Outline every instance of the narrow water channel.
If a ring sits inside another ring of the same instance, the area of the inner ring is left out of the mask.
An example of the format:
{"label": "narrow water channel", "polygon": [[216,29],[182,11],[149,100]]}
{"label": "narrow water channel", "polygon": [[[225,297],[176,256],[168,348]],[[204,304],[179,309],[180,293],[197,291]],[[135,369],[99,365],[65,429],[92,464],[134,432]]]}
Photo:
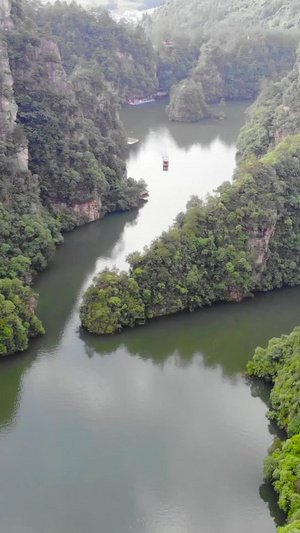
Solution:
{"label": "narrow water channel", "polygon": [[[289,331],[299,323],[300,288],[275,291],[238,304],[222,304],[190,314],[185,313],[150,322],[145,326],[110,338],[101,338],[82,333],[79,328],[78,309],[82,293],[97,271],[106,266],[126,267],[127,254],[146,245],[169,226],[193,193],[203,197],[233,175],[237,135],[244,119],[245,104],[229,104],[226,109],[227,119],[221,122],[209,121],[191,125],[167,123],[162,103],[126,109],[122,116],[128,135],[139,138],[141,142],[130,149],[128,156],[128,174],[135,178],[144,178],[149,187],[150,201],[139,210],[113,215],[68,234],[54,261],[38,279],[36,289],[40,294],[39,314],[47,330],[46,335],[33,341],[27,353],[0,362],[0,531],[7,533],[227,533],[274,532],[283,519],[277,507],[275,495],[262,480],[262,462],[275,430],[266,419],[268,389],[260,384],[249,384],[242,374],[256,344],[265,344],[270,337]],[[166,152],[170,161],[169,172],[162,171],[162,157]]]}

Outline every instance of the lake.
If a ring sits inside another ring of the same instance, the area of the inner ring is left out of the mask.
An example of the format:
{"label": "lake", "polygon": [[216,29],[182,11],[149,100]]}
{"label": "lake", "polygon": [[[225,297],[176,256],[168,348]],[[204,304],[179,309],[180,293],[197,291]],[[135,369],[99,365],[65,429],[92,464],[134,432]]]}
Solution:
{"label": "lake", "polygon": [[[138,210],[112,215],[67,234],[52,263],[39,277],[35,286],[40,295],[38,313],[47,331],[46,335],[34,340],[26,353],[0,361],[0,505],[0,530],[6,533],[231,533],[275,532],[284,519],[278,508],[273,490],[263,482],[262,463],[277,429],[265,418],[270,390],[260,382],[250,382],[243,374],[256,345],[266,345],[269,338],[288,332],[299,323],[300,288],[289,288],[260,295],[238,304],[218,304],[209,308],[150,321],[144,326],[106,339],[80,331],[78,311],[82,295],[96,273],[108,265],[127,269],[126,255],[144,247],[169,226],[193,194],[204,198],[224,181],[232,178],[238,132],[244,121],[245,102],[226,105],[226,119],[219,122],[212,120],[194,124],[176,124],[167,122],[163,102],[124,109],[121,116],[128,135],[141,140],[128,151],[128,175],[147,182],[151,199]],[[164,172],[162,162],[165,155],[169,157],[169,170]]]}

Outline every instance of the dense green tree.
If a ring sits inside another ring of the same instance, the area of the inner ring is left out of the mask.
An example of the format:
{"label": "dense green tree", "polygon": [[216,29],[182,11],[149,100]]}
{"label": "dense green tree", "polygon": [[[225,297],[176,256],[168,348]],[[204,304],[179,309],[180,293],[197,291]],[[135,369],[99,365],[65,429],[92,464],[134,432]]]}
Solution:
{"label": "dense green tree", "polygon": [[233,34],[224,33],[219,35],[215,35],[205,42],[200,48],[198,62],[190,72],[188,79],[192,79],[203,90],[206,102],[215,102],[221,100],[252,99],[256,97],[264,79],[279,80],[290,72],[295,60],[295,55],[299,37],[289,32],[274,31],[249,28],[243,29],[237,28]]}
{"label": "dense green tree", "polygon": [[26,349],[28,345],[28,339],[38,334],[45,333],[41,323],[35,316],[34,311],[36,304],[36,296],[29,287],[24,287],[20,281],[16,279],[12,280],[6,279],[0,280],[0,355],[8,355],[12,353]]}
{"label": "dense green tree", "polygon": [[[279,506],[286,512],[293,523],[294,517],[299,517],[300,505],[300,433],[285,442],[279,449],[277,449],[265,459],[264,468],[265,476],[267,480],[272,481],[275,489],[279,494]],[[297,529],[297,523],[293,525]]]}
{"label": "dense green tree", "polygon": [[250,375],[254,375],[264,379],[273,383],[273,387],[270,398],[272,409],[269,414],[269,417],[276,420],[280,427],[286,430],[289,436],[292,436],[300,433],[300,396],[299,392],[300,382],[300,326],[289,335],[284,335],[280,338],[275,338],[270,341],[267,349],[257,348],[252,361],[250,361],[247,368]]}
{"label": "dense green tree", "polygon": [[120,329],[125,325],[130,327],[138,323],[142,324],[145,320],[145,308],[140,296],[138,282],[132,277],[128,277],[125,272],[121,272],[105,270],[102,274],[100,278],[95,278],[94,283],[85,294],[81,311],[85,326],[93,333],[110,334]]}

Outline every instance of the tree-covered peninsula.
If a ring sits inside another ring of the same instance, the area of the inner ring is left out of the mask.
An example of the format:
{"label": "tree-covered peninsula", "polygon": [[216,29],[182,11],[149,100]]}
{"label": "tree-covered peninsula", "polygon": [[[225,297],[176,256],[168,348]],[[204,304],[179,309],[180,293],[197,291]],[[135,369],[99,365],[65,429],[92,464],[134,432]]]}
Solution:
{"label": "tree-covered peninsula", "polygon": [[[82,325],[91,331],[98,333],[112,333],[125,327],[143,323],[148,319],[186,309],[190,310],[219,301],[237,301],[260,290],[268,290],[285,285],[293,285],[300,282],[300,218],[299,214],[300,196],[300,134],[286,135],[293,132],[299,116],[294,111],[292,104],[299,101],[299,72],[296,68],[289,76],[273,86],[276,110],[284,112],[284,134],[280,135],[267,120],[264,128],[273,130],[274,140],[263,147],[259,157],[255,154],[256,141],[255,128],[256,104],[252,109],[240,141],[240,158],[245,151],[247,155],[237,167],[232,184],[224,183],[215,195],[209,197],[205,203],[193,198],[186,212],[179,214],[172,228],[157,239],[142,253],[136,252],[128,258],[130,268],[127,274],[114,271],[101,273],[85,294],[81,311]],[[267,98],[259,114],[268,115],[269,98]],[[283,104],[287,98],[291,102],[291,108]]]}

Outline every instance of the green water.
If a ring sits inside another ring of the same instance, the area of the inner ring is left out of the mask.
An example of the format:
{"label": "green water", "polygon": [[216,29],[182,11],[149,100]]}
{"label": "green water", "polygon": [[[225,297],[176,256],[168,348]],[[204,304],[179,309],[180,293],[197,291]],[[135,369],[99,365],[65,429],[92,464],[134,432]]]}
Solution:
{"label": "green water", "polygon": [[[0,362],[0,531],[4,533],[248,533],[258,532],[273,533],[283,517],[277,508],[275,494],[262,480],[262,462],[276,430],[265,418],[269,390],[260,383],[249,383],[242,374],[256,344],[265,344],[270,337],[289,331],[299,323],[300,287],[260,295],[239,304],[222,304],[190,314],[186,313],[149,322],[146,326],[109,338],[98,338],[79,331],[78,308],[82,293],[98,270],[115,264],[123,269],[127,254],[146,245],[172,222],[192,193],[204,197],[232,175],[237,135],[244,118],[245,104],[232,104],[227,107],[227,119],[222,122],[209,121],[194,125],[172,124],[166,122],[163,103],[124,110],[122,117],[129,135],[140,138],[140,143],[131,149],[128,156],[128,174],[136,178],[143,177],[149,185],[150,201],[138,211],[113,215],[68,234],[54,261],[37,280],[36,288],[40,295],[39,313],[48,333],[34,341],[26,353]],[[169,172],[162,171],[162,156],[169,155]]]}

